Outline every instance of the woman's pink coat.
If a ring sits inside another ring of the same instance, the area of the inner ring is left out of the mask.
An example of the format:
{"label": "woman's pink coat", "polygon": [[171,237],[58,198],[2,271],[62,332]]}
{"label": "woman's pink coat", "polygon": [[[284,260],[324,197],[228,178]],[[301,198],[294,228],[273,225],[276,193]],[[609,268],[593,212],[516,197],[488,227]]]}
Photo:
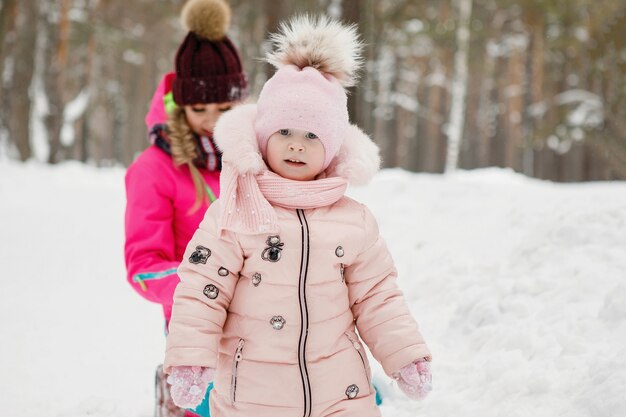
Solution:
{"label": "woman's pink coat", "polygon": [[[125,257],[128,281],[137,292],[146,299],[162,305],[166,321],[170,320],[174,290],[180,280],[176,272],[188,242],[202,219],[207,208],[205,204],[195,212],[191,212],[196,194],[188,166],[175,167],[170,155],[152,144],[128,168],[125,179],[127,201],[125,219]],[[166,92],[168,79],[166,74],[155,92],[146,121],[148,128],[157,123],[166,123],[167,117],[163,106],[163,96]],[[215,194],[219,196],[219,173],[201,170],[202,175]]]}
{"label": "woman's pink coat", "polygon": [[[389,376],[414,360],[431,356],[396,282],[396,269],[372,215],[366,207],[345,196],[332,206],[298,211],[275,206],[279,220],[280,259],[275,262],[268,259],[271,235],[247,235],[230,232],[218,233],[219,200],[211,206],[187,248],[179,272],[182,281],[176,289],[174,311],[170,325],[165,363],[166,373],[172,366],[193,365],[217,368],[214,390],[211,395],[211,413],[216,416],[290,417],[295,416],[380,416],[375,402],[370,369],[360,338],[364,341]],[[250,114],[233,109],[218,122],[241,132],[241,126],[251,122]],[[230,140],[251,143],[249,137],[238,137],[236,133]],[[348,393],[358,387],[356,398],[349,399]]]}

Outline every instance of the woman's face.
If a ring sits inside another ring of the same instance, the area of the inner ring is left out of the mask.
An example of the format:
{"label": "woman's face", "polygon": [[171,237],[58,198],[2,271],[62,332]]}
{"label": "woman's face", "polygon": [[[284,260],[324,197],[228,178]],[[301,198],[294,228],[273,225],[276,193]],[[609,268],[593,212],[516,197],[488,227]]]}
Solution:
{"label": "woman's face", "polygon": [[233,106],[234,102],[224,102],[222,103],[196,104],[190,105],[185,105],[184,109],[187,121],[192,131],[198,135],[203,136],[211,136],[216,123],[221,114],[229,110]]}

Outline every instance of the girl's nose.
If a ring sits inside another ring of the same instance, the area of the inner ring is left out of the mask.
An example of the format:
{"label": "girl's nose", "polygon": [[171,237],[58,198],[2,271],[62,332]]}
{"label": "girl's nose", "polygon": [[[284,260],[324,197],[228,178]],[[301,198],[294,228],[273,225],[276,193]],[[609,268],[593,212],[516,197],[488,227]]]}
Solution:
{"label": "girl's nose", "polygon": [[297,143],[291,142],[289,145],[289,149],[293,151],[300,152],[304,151],[304,147],[301,143]]}

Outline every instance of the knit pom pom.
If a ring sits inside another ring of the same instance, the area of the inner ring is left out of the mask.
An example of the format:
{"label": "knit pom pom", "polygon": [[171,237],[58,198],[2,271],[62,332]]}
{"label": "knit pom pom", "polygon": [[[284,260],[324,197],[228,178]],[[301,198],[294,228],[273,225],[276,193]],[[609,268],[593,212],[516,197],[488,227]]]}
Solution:
{"label": "knit pom pom", "polygon": [[361,68],[362,60],[360,54],[363,47],[358,35],[356,25],[343,25],[338,21],[325,16],[312,17],[308,15],[299,15],[280,25],[279,33],[271,35],[270,40],[273,44],[275,50],[267,54],[267,61],[277,68],[287,65],[294,65],[300,68],[310,66],[325,74],[333,75],[344,87],[349,87],[355,84],[357,77],[357,71]]}
{"label": "knit pom pom", "polygon": [[222,0],[189,0],[184,6],[181,12],[181,21],[187,30],[193,32],[200,37],[212,41],[218,41],[224,38],[226,32],[230,24],[231,12],[230,8],[226,2]]}

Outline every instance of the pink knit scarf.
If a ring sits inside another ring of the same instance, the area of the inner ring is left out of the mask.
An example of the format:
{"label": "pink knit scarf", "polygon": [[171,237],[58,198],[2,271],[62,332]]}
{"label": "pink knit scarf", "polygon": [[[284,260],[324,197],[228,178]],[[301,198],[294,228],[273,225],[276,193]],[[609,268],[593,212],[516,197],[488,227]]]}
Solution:
{"label": "pink knit scarf", "polygon": [[221,216],[219,230],[229,230],[248,234],[267,233],[279,233],[278,219],[273,206],[278,206],[291,209],[311,209],[330,205],[341,199],[347,188],[348,183],[346,179],[338,177],[327,178],[308,181],[297,181],[284,178],[266,169],[258,174],[239,174],[235,168],[229,163],[224,163],[221,175]]}

